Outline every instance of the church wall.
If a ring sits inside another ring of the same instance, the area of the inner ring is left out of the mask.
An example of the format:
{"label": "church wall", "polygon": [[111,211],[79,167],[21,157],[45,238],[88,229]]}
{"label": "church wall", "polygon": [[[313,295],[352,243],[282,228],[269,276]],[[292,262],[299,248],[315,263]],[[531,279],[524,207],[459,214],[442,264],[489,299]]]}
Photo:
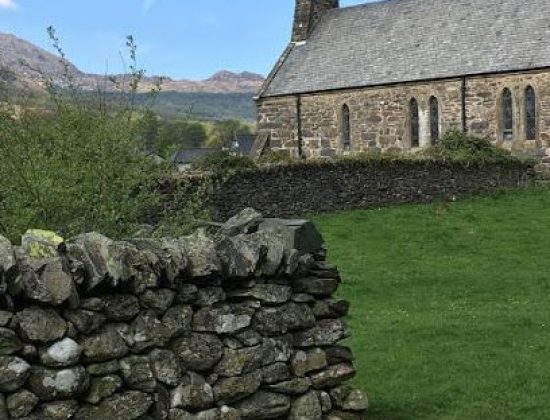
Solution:
{"label": "church wall", "polygon": [[[298,155],[298,114],[300,114],[303,151],[307,157],[326,156],[365,151],[371,148],[410,150],[411,146],[409,102],[414,97],[419,103],[420,147],[430,144],[430,125],[429,100],[432,95],[439,100],[439,125],[441,133],[453,128],[462,129],[462,78],[448,80],[326,92],[300,95],[300,107],[297,107],[298,96],[260,99],[259,106],[258,131],[271,133],[271,148],[287,150],[293,155]],[[491,138],[494,142],[510,149],[514,148],[543,150],[550,142],[550,71],[474,77],[467,79],[467,126],[470,133]],[[524,90],[529,85],[534,86],[537,96],[538,130],[537,141],[525,142]],[[500,96],[505,87],[511,88],[514,99],[514,141],[502,141],[500,122],[501,118]],[[350,109],[351,147],[345,148],[342,144],[342,108],[345,103]]]}

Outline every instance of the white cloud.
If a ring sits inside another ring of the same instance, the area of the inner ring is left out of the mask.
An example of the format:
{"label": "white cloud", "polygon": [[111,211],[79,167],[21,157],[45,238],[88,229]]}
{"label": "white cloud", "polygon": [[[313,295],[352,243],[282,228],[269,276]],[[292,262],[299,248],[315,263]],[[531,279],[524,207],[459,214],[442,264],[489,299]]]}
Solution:
{"label": "white cloud", "polygon": [[[158,0],[143,0],[143,13],[145,14],[149,12],[153,7],[157,1]],[[2,0],[0,0],[0,1],[4,1]]]}
{"label": "white cloud", "polygon": [[14,9],[17,8],[17,3],[16,5],[15,0],[0,0],[0,8],[10,9]]}

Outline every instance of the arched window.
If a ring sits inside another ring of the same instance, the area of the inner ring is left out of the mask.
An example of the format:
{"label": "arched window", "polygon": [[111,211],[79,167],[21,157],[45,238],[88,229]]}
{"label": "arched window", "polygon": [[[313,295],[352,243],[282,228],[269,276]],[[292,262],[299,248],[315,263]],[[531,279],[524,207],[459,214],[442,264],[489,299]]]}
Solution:
{"label": "arched window", "polygon": [[503,140],[512,140],[514,137],[514,119],[513,98],[510,89],[505,88],[502,93],[502,132]]}
{"label": "arched window", "polygon": [[342,108],[342,124],[341,128],[342,144],[343,148],[347,150],[351,149],[351,129],[350,114],[350,110],[347,104],[344,104]]}
{"label": "arched window", "polygon": [[536,126],[537,124],[536,94],[534,89],[532,86],[528,86],[525,90],[525,130],[526,140],[536,140],[537,130]]}
{"label": "arched window", "polygon": [[414,148],[419,147],[420,142],[419,123],[419,109],[417,100],[413,97],[410,101],[410,127],[411,147]]}
{"label": "arched window", "polygon": [[430,125],[431,143],[434,144],[438,141],[440,136],[439,117],[439,100],[435,97],[433,95],[430,99]]}

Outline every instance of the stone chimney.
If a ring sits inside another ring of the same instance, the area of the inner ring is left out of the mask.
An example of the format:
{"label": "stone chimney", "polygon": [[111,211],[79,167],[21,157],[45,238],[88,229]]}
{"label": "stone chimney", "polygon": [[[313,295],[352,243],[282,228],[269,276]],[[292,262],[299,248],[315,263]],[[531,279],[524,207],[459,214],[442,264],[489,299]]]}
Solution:
{"label": "stone chimney", "polygon": [[307,40],[311,32],[321,16],[325,11],[339,7],[339,0],[296,0],[296,4],[292,37],[292,42],[302,42]]}

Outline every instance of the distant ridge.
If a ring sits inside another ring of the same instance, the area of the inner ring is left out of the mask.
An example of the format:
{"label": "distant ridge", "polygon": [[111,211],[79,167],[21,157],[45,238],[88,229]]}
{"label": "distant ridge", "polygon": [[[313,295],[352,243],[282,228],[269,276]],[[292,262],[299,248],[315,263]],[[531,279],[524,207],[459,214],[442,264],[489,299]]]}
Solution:
{"label": "distant ridge", "polygon": [[[0,77],[16,77],[16,82],[34,89],[43,89],[45,80],[50,80],[55,84],[61,86],[66,85],[65,66],[59,57],[29,42],[11,34],[0,33]],[[256,93],[265,79],[261,75],[249,72],[234,73],[226,70],[222,70],[203,81],[177,80],[163,77],[162,90],[166,92],[189,93]],[[76,86],[84,90],[96,90],[99,85],[108,91],[116,91],[120,89],[104,75],[90,74],[83,72],[71,63],[67,62],[67,68]],[[140,92],[148,92],[156,85],[160,76],[144,77],[140,87]],[[115,75],[116,80],[121,81],[125,80],[125,75]]]}

